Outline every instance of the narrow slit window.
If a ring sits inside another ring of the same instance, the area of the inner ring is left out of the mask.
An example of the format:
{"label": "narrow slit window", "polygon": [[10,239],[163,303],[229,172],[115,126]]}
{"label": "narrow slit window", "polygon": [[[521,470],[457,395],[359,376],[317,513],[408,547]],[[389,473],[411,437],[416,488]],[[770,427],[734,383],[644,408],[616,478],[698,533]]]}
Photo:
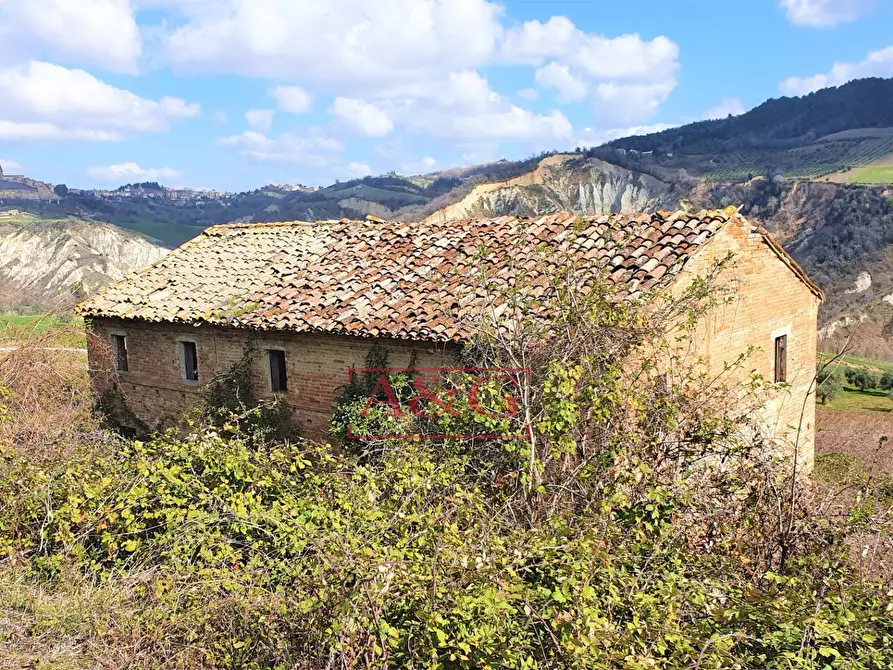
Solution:
{"label": "narrow slit window", "polygon": [[188,341],[181,342],[182,352],[183,378],[188,381],[198,381],[198,363],[196,342]]}
{"label": "narrow slit window", "polygon": [[113,343],[115,348],[116,364],[116,370],[120,372],[125,372],[129,371],[129,365],[127,347],[127,339],[125,335],[117,334],[113,336]]}
{"label": "narrow slit window", "polygon": [[787,335],[783,335],[775,338],[775,370],[774,381],[777,383],[787,381]]}
{"label": "narrow slit window", "polygon": [[286,369],[285,352],[281,350],[268,350],[271,387],[272,392],[287,392],[287,376]]}

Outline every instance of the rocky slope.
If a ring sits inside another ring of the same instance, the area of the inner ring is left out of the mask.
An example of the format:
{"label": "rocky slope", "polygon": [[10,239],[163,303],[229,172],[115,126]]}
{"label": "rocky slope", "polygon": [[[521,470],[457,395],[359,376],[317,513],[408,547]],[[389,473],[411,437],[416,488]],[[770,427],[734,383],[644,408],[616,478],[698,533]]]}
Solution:
{"label": "rocky slope", "polygon": [[577,155],[559,155],[544,158],[533,171],[505,181],[478,185],[462,199],[428,216],[427,221],[444,221],[471,217],[509,215],[537,215],[567,210],[579,213],[593,214],[651,210],[673,206],[679,200],[673,194],[671,185],[647,174],[637,173],[601,160]]}
{"label": "rocky slope", "polygon": [[44,310],[64,309],[70,307],[80,295],[93,293],[104,286],[156,261],[167,253],[167,249],[146,238],[109,224],[84,221],[71,220],[48,223],[35,223],[18,229],[0,239],[0,301],[5,309],[28,308]]}

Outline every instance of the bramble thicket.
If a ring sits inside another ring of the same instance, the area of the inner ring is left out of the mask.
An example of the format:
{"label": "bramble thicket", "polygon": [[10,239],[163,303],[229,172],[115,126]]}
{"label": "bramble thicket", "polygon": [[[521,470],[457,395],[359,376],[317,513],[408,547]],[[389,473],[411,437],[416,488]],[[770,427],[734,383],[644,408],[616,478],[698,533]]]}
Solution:
{"label": "bramble thicket", "polygon": [[[462,353],[466,367],[527,369],[524,378],[490,380],[482,395],[495,411],[509,391],[519,399],[519,412],[500,418],[457,401],[451,413],[432,402],[427,417],[391,415],[383,404],[364,413],[369,386],[346,389],[333,417],[333,434],[344,437],[347,424],[400,431],[408,440],[335,440],[330,446],[284,437],[266,425],[279,409],[232,402],[223,391],[238,383],[238,371],[175,429],[137,439],[120,437],[93,413],[80,364],[31,342],[4,357],[0,465],[0,665],[59,661],[68,667],[429,668],[884,668],[893,665],[893,607],[889,567],[889,503],[884,482],[870,481],[848,491],[820,489],[798,474],[775,446],[759,438],[752,411],[773,385],[739,374],[747,359],[711,379],[683,345],[705,313],[722,300],[721,273],[695,282],[682,296],[618,302],[604,283],[569,269],[538,297],[525,287],[486,287],[508,307],[479,315],[478,336]],[[429,435],[480,434],[480,425],[514,439],[429,439]],[[459,375],[442,380],[445,395],[469,382]]]}

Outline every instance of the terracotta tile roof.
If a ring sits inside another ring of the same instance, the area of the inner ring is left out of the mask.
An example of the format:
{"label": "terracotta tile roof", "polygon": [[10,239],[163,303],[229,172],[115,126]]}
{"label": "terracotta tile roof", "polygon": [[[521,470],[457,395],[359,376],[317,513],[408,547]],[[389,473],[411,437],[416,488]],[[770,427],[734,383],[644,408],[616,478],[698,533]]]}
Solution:
{"label": "terracotta tile roof", "polygon": [[[152,266],[111,287],[79,306],[84,316],[227,325],[261,329],[281,329],[441,341],[465,340],[465,316],[487,304],[488,296],[481,284],[482,271],[490,282],[507,283],[521,278],[535,290],[546,287],[550,250],[565,249],[580,263],[601,271],[627,296],[649,291],[679,271],[685,261],[735,215],[731,210],[694,213],[667,213],[585,217],[564,213],[535,218],[501,217],[489,219],[423,223],[360,221],[297,222],[215,225]],[[794,269],[808,281],[791,259]]]}

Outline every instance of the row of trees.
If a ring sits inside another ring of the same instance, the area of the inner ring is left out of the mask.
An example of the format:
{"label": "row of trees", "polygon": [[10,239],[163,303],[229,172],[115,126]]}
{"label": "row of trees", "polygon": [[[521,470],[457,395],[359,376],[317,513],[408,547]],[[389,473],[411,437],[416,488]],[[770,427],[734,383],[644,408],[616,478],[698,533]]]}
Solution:
{"label": "row of trees", "polygon": [[893,371],[889,371],[879,374],[864,369],[852,367],[845,367],[842,371],[837,367],[830,365],[825,366],[819,365],[817,394],[820,401],[824,404],[832,400],[843,388],[844,383],[861,391],[880,389],[887,391],[893,399]]}

